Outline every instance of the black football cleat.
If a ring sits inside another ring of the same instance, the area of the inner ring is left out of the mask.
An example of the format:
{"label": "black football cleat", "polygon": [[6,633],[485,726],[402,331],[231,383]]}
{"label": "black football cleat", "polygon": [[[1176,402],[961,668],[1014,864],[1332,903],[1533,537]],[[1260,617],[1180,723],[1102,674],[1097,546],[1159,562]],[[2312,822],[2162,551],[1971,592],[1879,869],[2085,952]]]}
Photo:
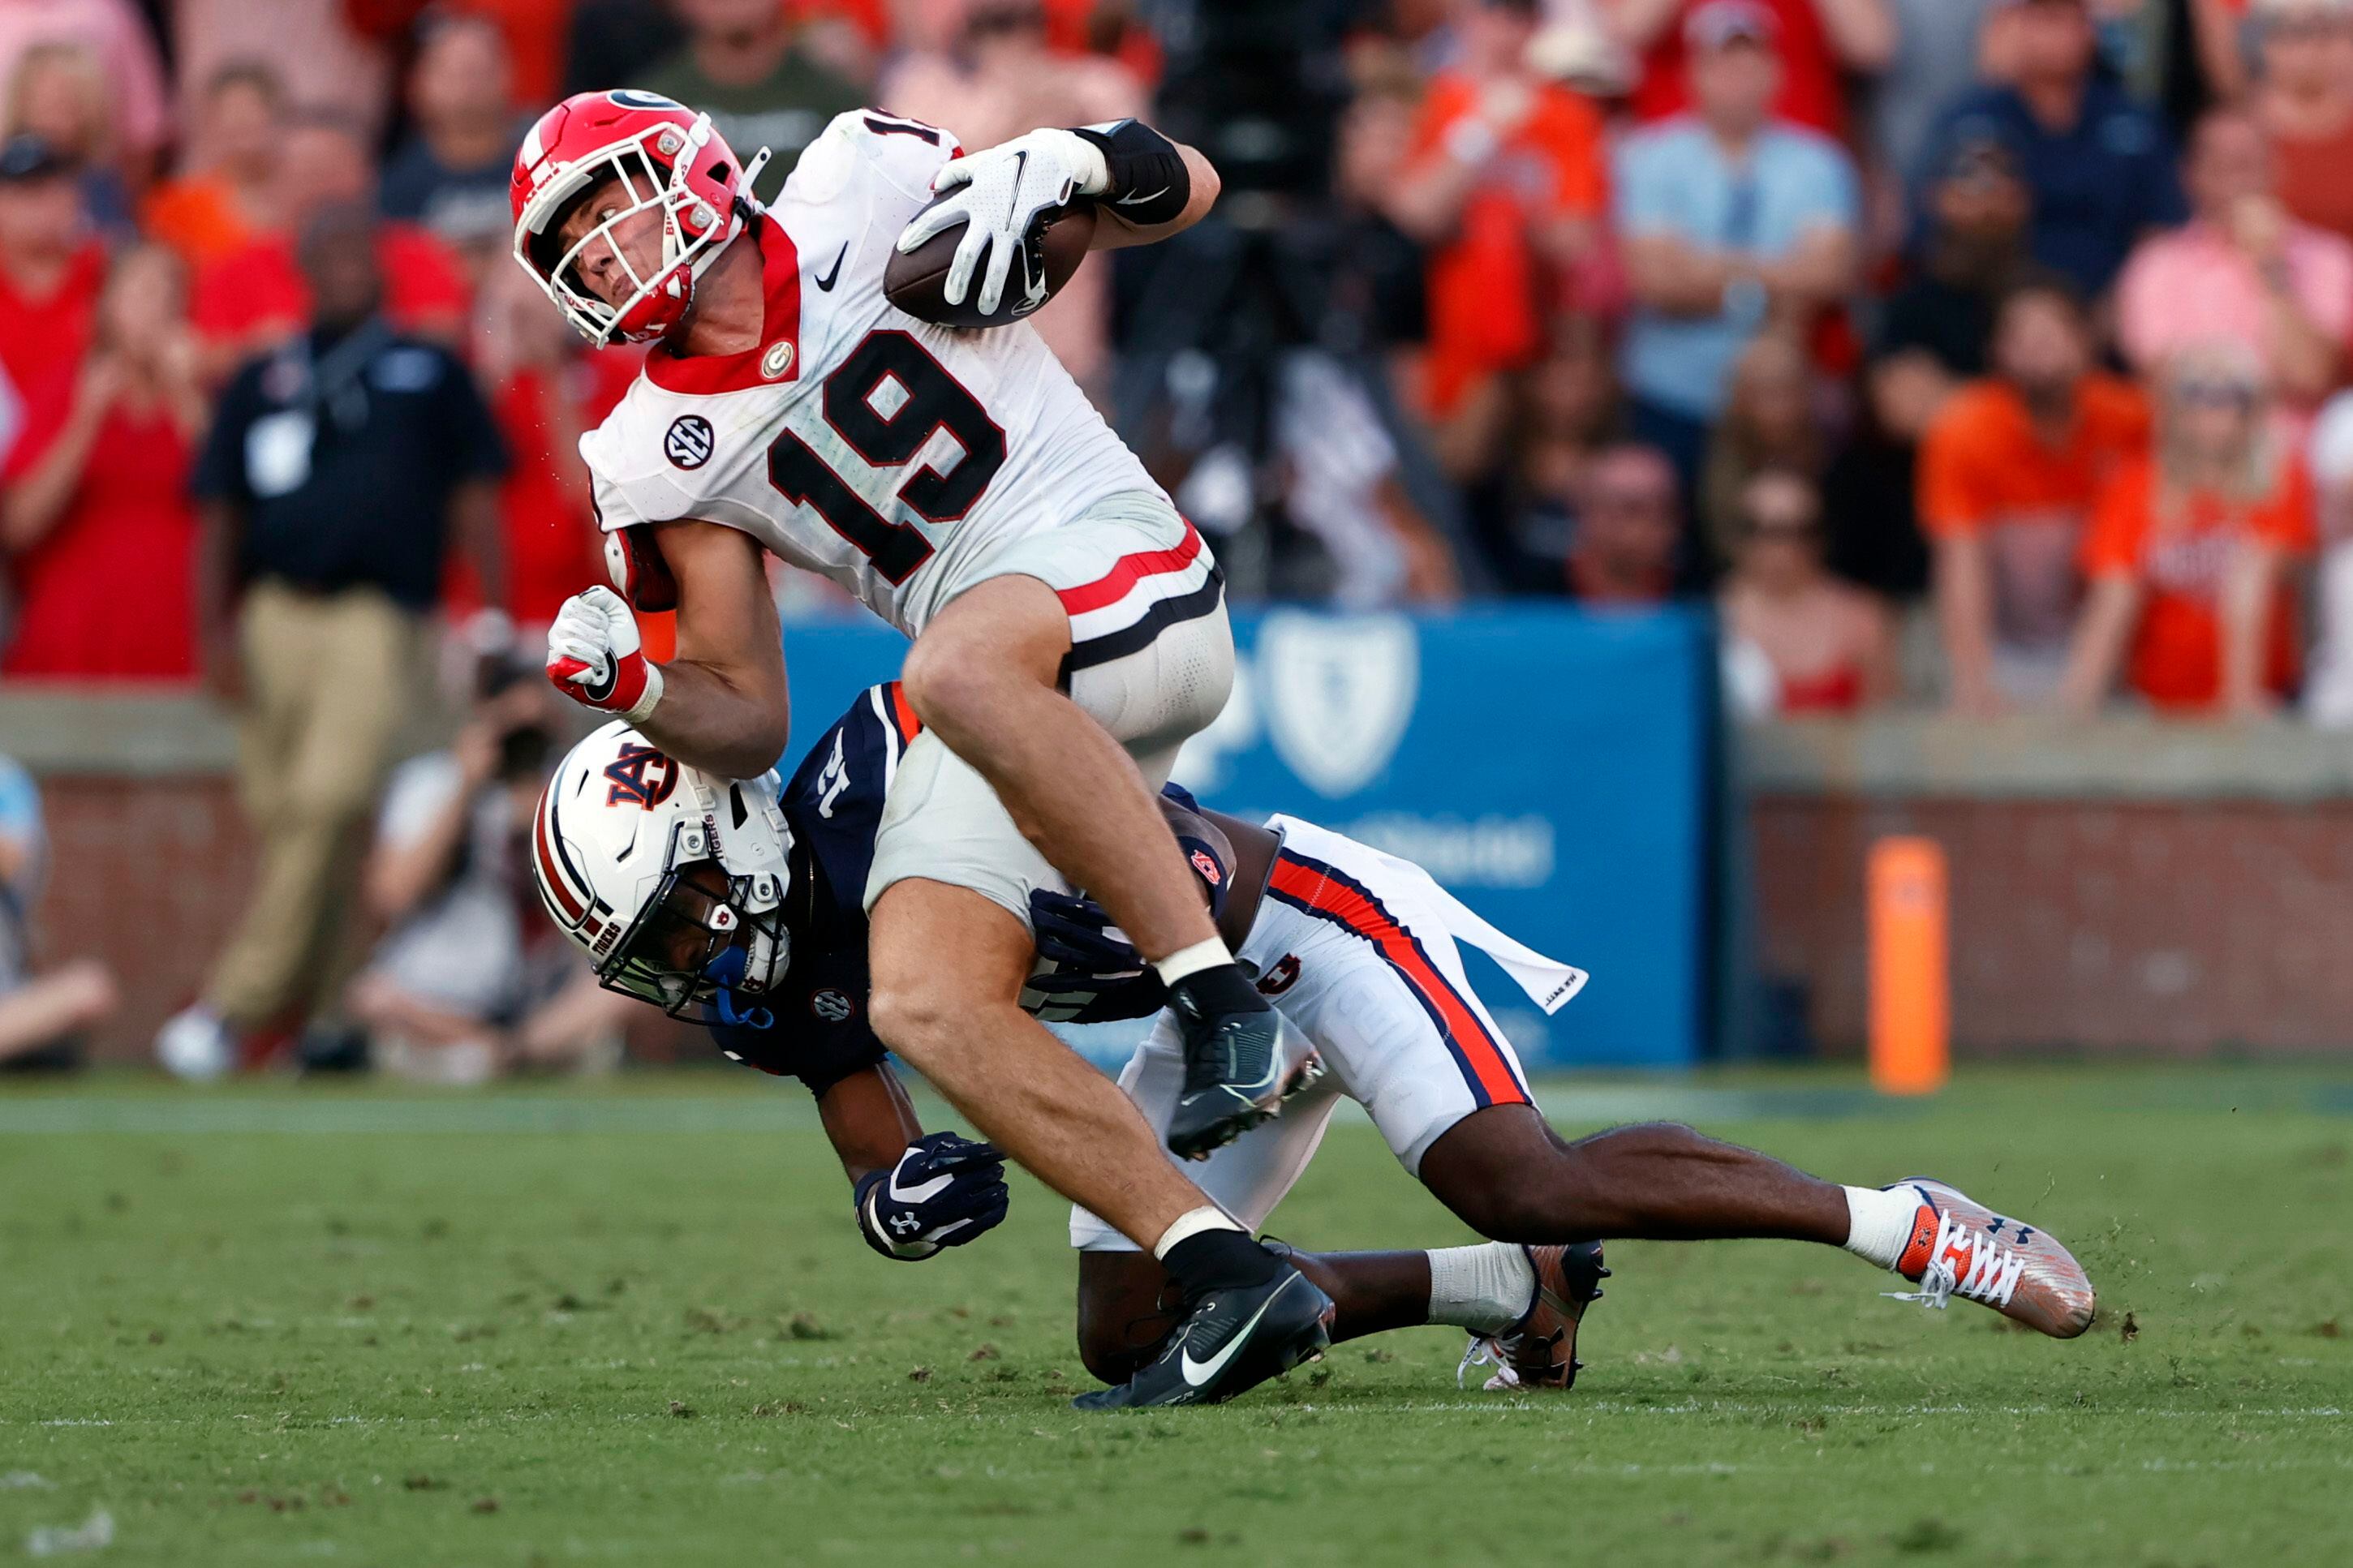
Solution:
{"label": "black football cleat", "polygon": [[1319,1353],[1328,1345],[1335,1307],[1331,1298],[1287,1264],[1273,1279],[1255,1288],[1214,1290],[1204,1297],[1171,1335],[1162,1353],[1124,1384],[1083,1394],[1071,1401],[1075,1408],[1096,1411],[1222,1403]]}
{"label": "black football cleat", "polygon": [[1296,1056],[1282,1016],[1271,1008],[1211,1013],[1199,1010],[1183,991],[1170,997],[1184,1041],[1186,1069],[1183,1089],[1172,1113],[1166,1137],[1168,1148],[1181,1158],[1200,1159],[1278,1114],[1282,1101],[1293,1086],[1293,1057]]}

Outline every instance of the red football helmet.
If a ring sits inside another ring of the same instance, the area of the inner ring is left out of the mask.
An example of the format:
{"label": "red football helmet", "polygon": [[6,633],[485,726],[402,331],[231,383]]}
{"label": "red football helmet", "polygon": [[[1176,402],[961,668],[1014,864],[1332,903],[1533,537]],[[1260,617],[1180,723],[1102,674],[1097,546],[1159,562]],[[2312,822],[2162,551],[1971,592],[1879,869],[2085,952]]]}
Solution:
{"label": "red football helmet", "polygon": [[[770,156],[764,148],[746,168],[712,128],[710,119],[655,93],[628,89],[575,94],[549,110],[526,132],[510,177],[514,256],[580,331],[596,345],[656,339],[677,324],[687,310],[695,279],[759,210],[750,195],[752,179]],[[576,243],[559,250],[555,230],[573,202],[608,179],[619,181],[623,201]],[[659,269],[645,277],[612,237],[617,226],[650,208],[661,214],[662,254]],[[607,242],[635,290],[616,307],[588,289],[575,264],[599,239]]]}

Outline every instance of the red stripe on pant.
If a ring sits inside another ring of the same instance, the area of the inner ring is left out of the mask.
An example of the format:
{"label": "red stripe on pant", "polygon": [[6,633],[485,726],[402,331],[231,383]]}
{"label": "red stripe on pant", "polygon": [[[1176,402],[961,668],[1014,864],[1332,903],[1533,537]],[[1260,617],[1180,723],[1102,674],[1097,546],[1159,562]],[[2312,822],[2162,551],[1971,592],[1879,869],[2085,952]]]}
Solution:
{"label": "red stripe on pant", "polygon": [[1527,1097],[1501,1047],[1469,1004],[1424,952],[1413,936],[1363,892],[1336,881],[1285,855],[1278,855],[1270,881],[1271,889],[1331,919],[1371,942],[1438,1015],[1451,1044],[1491,1104],[1527,1103]]}
{"label": "red stripe on pant", "polygon": [[1191,565],[1200,553],[1203,542],[1194,525],[1186,521],[1184,536],[1176,547],[1162,551],[1138,552],[1121,557],[1104,576],[1088,584],[1058,592],[1067,616],[1075,616],[1113,605],[1132,590],[1140,578],[1181,571]]}

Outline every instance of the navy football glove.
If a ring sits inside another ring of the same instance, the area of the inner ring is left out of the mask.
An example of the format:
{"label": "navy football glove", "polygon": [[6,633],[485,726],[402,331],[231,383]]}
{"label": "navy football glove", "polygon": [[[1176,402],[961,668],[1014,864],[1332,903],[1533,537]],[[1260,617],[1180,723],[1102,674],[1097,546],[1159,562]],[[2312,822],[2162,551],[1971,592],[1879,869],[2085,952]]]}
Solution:
{"label": "navy football glove", "polygon": [[992,1146],[944,1131],[927,1134],[907,1148],[892,1170],[871,1172],[856,1184],[855,1199],[859,1228],[870,1247],[888,1258],[911,1261],[931,1258],[944,1247],[963,1246],[1004,1220],[1010,1202],[1004,1176],[1003,1155]]}
{"label": "navy football glove", "polygon": [[1083,898],[1034,889],[1029,900],[1038,956],[1053,963],[1060,971],[1106,979],[1125,978],[1145,969],[1143,955],[1111,924],[1109,916],[1096,904]]}

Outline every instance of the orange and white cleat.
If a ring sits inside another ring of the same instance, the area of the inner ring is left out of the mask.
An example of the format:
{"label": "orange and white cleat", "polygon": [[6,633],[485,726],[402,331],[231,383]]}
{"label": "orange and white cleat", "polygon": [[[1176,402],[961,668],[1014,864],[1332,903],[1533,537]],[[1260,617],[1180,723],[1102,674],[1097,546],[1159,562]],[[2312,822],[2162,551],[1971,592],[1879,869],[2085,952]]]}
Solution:
{"label": "orange and white cleat", "polygon": [[1604,1294],[1599,1282],[1611,1274],[1603,1265],[1600,1243],[1524,1247],[1536,1276],[1536,1292],[1526,1314],[1511,1327],[1493,1335],[1473,1335],[1458,1371],[1458,1385],[1472,1366],[1493,1363],[1497,1369],[1482,1386],[1491,1392],[1520,1388],[1568,1390],[1583,1364],[1575,1358],[1576,1341],[1583,1311]]}
{"label": "orange and white cleat", "polygon": [[2085,1272],[2073,1255],[2045,1230],[1995,1213],[1945,1183],[1914,1177],[1887,1189],[1911,1188],[1921,1199],[1910,1239],[1894,1270],[1920,1287],[1916,1291],[1885,1293],[1896,1300],[1918,1302],[1925,1308],[1944,1309],[1954,1296],[1980,1303],[2053,1338],[2068,1339],[2083,1334],[2093,1321],[2096,1296]]}

